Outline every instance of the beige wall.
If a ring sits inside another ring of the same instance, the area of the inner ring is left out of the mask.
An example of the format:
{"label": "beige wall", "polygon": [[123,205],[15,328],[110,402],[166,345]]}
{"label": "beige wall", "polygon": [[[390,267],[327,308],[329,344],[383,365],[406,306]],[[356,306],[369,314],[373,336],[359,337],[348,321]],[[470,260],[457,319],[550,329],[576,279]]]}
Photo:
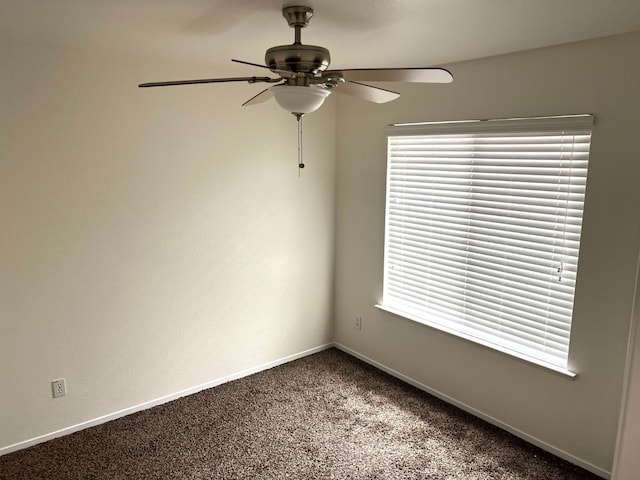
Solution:
{"label": "beige wall", "polygon": [[[640,34],[634,34],[460,63],[449,66],[456,82],[445,86],[398,85],[403,97],[391,104],[376,106],[343,99],[338,103],[336,290],[336,340],[345,346],[531,438],[590,466],[600,473],[610,471],[615,444],[640,233],[638,206],[640,202],[640,148],[637,139],[640,132],[640,65],[636,60],[640,45]],[[574,380],[373,308],[382,298],[386,141],[383,130],[386,123],[571,114],[594,113],[595,119],[569,366],[579,374]],[[362,315],[362,330],[353,329],[353,318]]]}
{"label": "beige wall", "polygon": [[[188,72],[207,71],[207,66],[178,59],[162,61],[70,45],[63,46],[1,42],[0,55],[2,59],[0,125],[0,449],[289,356],[331,341],[334,223],[335,107],[332,98],[322,110],[305,118],[306,169],[298,179],[295,119],[272,103],[241,109],[240,104],[262,89],[261,85],[236,84],[141,90],[136,87],[139,82],[184,77]],[[50,380],[66,377],[69,395],[53,400]]]}

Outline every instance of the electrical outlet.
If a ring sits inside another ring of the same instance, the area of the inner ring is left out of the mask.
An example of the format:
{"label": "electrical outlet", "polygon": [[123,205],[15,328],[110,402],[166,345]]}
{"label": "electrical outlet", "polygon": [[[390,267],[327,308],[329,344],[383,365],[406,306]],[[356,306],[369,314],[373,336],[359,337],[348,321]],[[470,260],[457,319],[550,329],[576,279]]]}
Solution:
{"label": "electrical outlet", "polygon": [[53,395],[54,398],[60,397],[66,395],[66,388],[65,379],[63,378],[61,379],[55,380],[51,382]]}
{"label": "electrical outlet", "polygon": [[354,324],[354,328],[358,330],[361,330],[361,326],[362,318],[360,317],[356,317],[355,320]]}

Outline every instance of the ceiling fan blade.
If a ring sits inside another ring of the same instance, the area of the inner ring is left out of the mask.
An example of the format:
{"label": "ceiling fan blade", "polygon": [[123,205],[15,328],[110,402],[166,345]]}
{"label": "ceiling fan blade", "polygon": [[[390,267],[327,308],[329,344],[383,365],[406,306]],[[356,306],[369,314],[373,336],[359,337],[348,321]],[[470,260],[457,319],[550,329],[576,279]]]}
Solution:
{"label": "ceiling fan blade", "polygon": [[265,102],[272,98],[272,95],[269,89],[267,88],[251,98],[249,100],[242,104],[242,106],[248,106],[257,104]]}
{"label": "ceiling fan blade", "polygon": [[199,84],[233,82],[241,82],[256,83],[261,82],[274,83],[282,80],[282,78],[258,77],[237,77],[221,78],[203,79],[187,80],[171,81],[155,82],[143,83],[138,85],[140,88],[165,86]]}
{"label": "ceiling fan blade", "polygon": [[331,89],[331,91],[356,97],[376,103],[385,103],[397,99],[400,95],[399,93],[384,89],[356,82],[348,81],[350,82],[342,82]]}
{"label": "ceiling fan blade", "polygon": [[427,83],[451,83],[453,80],[453,76],[448,70],[440,68],[393,68],[389,69],[377,68],[372,69],[356,69],[330,70],[323,72],[323,76],[329,77],[333,74],[340,74],[346,81],[367,82],[387,81],[392,82]]}
{"label": "ceiling fan blade", "polygon": [[268,66],[254,63],[235,59],[231,59],[232,62],[234,62],[251,66],[268,69],[269,70],[280,75],[284,78],[294,78],[299,77],[297,73],[285,70],[274,69]]}
{"label": "ceiling fan blade", "polygon": [[265,65],[259,64],[254,63],[246,61],[235,59],[231,59],[232,62],[234,62],[247,65],[256,67],[269,69],[269,67]]}

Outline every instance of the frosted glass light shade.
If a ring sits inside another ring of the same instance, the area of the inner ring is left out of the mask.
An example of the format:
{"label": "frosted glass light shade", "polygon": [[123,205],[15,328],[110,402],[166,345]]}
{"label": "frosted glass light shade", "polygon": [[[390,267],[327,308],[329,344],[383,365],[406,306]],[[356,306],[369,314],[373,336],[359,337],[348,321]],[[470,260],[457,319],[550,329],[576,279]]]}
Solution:
{"label": "frosted glass light shade", "polygon": [[300,86],[278,85],[269,89],[279,105],[288,112],[295,114],[305,114],[310,113],[316,110],[322,105],[324,101],[330,94],[330,90],[325,89],[313,86]]}

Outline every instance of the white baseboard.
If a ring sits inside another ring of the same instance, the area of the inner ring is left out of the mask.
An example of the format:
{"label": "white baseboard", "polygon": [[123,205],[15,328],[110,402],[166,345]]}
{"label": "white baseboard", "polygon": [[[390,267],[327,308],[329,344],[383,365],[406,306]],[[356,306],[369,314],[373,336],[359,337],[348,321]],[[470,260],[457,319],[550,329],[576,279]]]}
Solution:
{"label": "white baseboard", "polygon": [[454,399],[388,367],[366,356],[339,343],[333,343],[336,348],[365,362],[415,387],[463,410],[528,442],[567,461],[595,474],[605,479],[611,479],[611,473],[588,462],[574,456],[543,441],[529,435],[482,412]]}
{"label": "white baseboard", "polygon": [[4,447],[0,448],[0,456],[10,453],[91,427],[169,402],[177,399],[186,396],[235,380],[308,356],[333,347],[333,343],[329,343],[291,355],[227,376],[143,403],[65,428]]}

